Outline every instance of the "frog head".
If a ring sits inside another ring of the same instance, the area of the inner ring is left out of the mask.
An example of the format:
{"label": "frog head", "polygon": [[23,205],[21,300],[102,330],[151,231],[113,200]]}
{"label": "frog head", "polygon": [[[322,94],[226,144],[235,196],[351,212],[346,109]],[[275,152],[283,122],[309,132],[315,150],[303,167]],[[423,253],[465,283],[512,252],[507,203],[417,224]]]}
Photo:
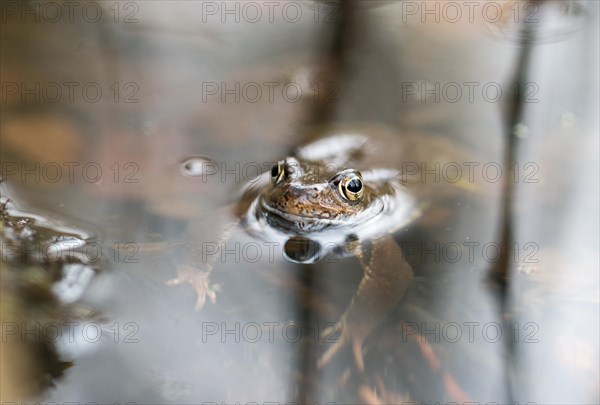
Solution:
{"label": "frog head", "polygon": [[269,222],[273,225],[282,226],[300,231],[312,231],[316,229],[346,223],[349,219],[357,217],[368,208],[376,195],[376,190],[364,182],[362,174],[357,170],[350,168],[340,168],[333,164],[320,161],[305,161],[289,157],[274,164],[270,171],[271,185],[265,191],[262,198],[261,206],[268,214]]}

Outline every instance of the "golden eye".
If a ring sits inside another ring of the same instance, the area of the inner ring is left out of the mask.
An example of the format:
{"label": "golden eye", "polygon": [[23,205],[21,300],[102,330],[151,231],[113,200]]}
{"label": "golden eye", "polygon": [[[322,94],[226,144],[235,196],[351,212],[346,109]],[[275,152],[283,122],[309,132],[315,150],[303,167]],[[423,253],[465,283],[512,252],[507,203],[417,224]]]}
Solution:
{"label": "golden eye", "polygon": [[271,179],[273,183],[273,184],[277,184],[283,177],[284,172],[283,161],[279,161],[271,167]]}
{"label": "golden eye", "polygon": [[361,177],[359,175],[353,174],[353,175],[345,177],[341,180],[338,186],[339,188],[340,194],[350,201],[357,201],[362,197],[363,193],[363,185]]}

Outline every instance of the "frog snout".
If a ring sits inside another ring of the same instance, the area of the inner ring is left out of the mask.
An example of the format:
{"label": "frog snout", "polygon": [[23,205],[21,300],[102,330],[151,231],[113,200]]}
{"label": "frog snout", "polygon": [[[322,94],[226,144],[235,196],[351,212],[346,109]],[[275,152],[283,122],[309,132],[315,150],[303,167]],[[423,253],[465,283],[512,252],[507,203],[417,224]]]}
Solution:
{"label": "frog snout", "polygon": [[319,202],[318,204],[320,194],[318,186],[294,185],[288,185],[285,189],[276,194],[271,196],[271,203],[278,209],[286,212],[299,214],[300,212],[311,211],[319,207]]}

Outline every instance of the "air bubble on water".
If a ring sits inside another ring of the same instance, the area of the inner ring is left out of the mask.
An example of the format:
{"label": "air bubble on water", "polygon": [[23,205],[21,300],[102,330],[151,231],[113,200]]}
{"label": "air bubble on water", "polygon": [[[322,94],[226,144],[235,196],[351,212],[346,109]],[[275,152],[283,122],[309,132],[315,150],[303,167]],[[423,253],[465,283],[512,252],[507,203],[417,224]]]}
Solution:
{"label": "air bubble on water", "polygon": [[188,158],[182,161],[180,165],[181,172],[186,176],[193,177],[208,176],[216,173],[217,166],[214,160],[209,157],[200,155],[196,155]]}

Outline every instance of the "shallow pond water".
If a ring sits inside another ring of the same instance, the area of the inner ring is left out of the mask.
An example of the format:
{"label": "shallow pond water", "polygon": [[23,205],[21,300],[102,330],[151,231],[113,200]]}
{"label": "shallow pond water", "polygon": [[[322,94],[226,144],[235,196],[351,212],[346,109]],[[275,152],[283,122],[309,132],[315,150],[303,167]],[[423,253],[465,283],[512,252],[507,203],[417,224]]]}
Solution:
{"label": "shallow pond water", "polygon": [[[423,2],[392,2],[335,4],[306,1],[275,3],[159,2],[96,3],[69,16],[66,4],[59,19],[46,3],[11,3],[3,9],[2,40],[2,192],[16,208],[49,219],[58,231],[66,223],[93,241],[94,273],[76,271],[55,281],[54,293],[73,297],[58,318],[42,318],[40,325],[58,325],[64,335],[54,345],[61,360],[73,363],[49,387],[37,388],[41,366],[24,350],[24,371],[2,363],[2,383],[13,387],[1,400],[116,403],[267,403],[538,402],[598,402],[598,335],[598,162],[597,91],[598,5],[579,1],[569,10],[554,2],[536,2],[529,8],[501,3],[509,22],[480,14],[455,22],[440,4],[439,16],[422,14]],[[318,358],[340,338],[327,327],[337,325],[362,280],[364,268],[354,256],[332,249],[313,261],[315,247],[296,237],[296,247],[237,226],[243,186],[303,145],[340,126],[360,132],[372,124],[393,134],[388,148],[373,158],[381,166],[419,174],[418,218],[395,229],[393,237],[404,258],[389,266],[409,264],[415,274],[402,298],[362,344],[363,368],[349,346],[320,368]],[[522,23],[534,11],[540,39],[524,47]],[[11,342],[5,325],[18,323],[3,291],[3,335]],[[511,237],[506,242],[505,192],[510,187]],[[505,161],[509,137],[518,140],[512,162]],[[211,267],[210,281],[196,275]],[[521,65],[526,48],[530,61]]]}

